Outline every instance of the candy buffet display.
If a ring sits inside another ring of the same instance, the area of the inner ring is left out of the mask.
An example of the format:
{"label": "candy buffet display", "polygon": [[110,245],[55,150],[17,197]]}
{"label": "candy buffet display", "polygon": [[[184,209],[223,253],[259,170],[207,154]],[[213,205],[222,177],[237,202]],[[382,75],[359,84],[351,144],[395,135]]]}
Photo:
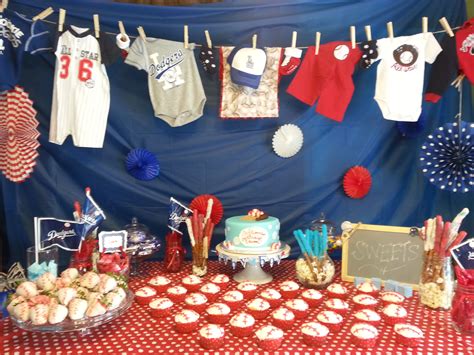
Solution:
{"label": "candy buffet display", "polygon": [[11,295],[7,308],[12,317],[13,322],[19,327],[26,330],[44,332],[56,332],[83,331],[110,321],[123,314],[131,305],[133,298],[133,293],[127,289],[127,285],[122,278],[105,274],[98,274],[90,271],[80,276],[78,269],[70,268],[62,272],[59,278],[48,272],[38,277],[35,282],[25,281],[17,287],[15,293]]}

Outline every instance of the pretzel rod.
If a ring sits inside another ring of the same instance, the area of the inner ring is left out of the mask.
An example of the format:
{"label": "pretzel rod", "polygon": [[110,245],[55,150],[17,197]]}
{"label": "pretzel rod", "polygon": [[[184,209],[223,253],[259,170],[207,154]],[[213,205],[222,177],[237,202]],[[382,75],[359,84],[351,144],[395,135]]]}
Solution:
{"label": "pretzel rod", "polygon": [[204,220],[204,224],[206,224],[210,217],[212,210],[214,201],[211,197],[209,200],[208,198],[208,202],[206,211],[206,215]]}
{"label": "pretzel rod", "polygon": [[440,246],[441,241],[443,232],[443,221],[442,217],[438,215],[437,217],[436,215],[436,230],[434,244],[434,250],[437,255],[441,255]]}
{"label": "pretzel rod", "polygon": [[451,227],[451,222],[447,221],[448,222],[445,222],[443,229],[442,238],[440,244],[440,256],[445,255],[446,250],[449,237],[449,235]]}
{"label": "pretzel rod", "polygon": [[449,245],[446,250],[446,254],[444,255],[449,256],[450,254],[450,250],[455,247],[463,241],[467,234],[467,232],[465,231],[460,231],[457,236],[453,242],[449,244]]}
{"label": "pretzel rod", "polygon": [[209,247],[210,247],[212,240],[214,227],[215,227],[214,223],[210,222],[209,224],[210,224],[209,232],[208,237],[209,235]]}
{"label": "pretzel rod", "polygon": [[204,258],[207,259],[208,257],[208,238],[206,235],[203,239],[203,248],[202,253]]}
{"label": "pretzel rod", "polygon": [[195,245],[195,239],[193,231],[192,222],[191,218],[186,218],[185,222],[187,227],[189,236],[191,241],[191,246],[194,247]]}
{"label": "pretzel rod", "polygon": [[317,274],[315,272],[313,265],[309,256],[307,253],[303,253],[304,256],[307,264],[310,270],[311,274],[312,274],[315,281],[317,281]]}
{"label": "pretzel rod", "polygon": [[191,218],[192,222],[192,226],[193,232],[195,238],[196,244],[198,243],[199,239],[199,234],[198,232],[199,228],[198,224],[199,224],[198,216],[198,212],[197,210],[193,210],[193,214]]}

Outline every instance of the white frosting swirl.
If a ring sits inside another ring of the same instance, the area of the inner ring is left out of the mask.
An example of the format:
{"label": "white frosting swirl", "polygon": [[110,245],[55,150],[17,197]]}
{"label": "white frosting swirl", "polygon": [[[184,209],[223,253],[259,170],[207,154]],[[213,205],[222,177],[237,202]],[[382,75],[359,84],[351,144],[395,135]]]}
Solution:
{"label": "white frosting swirl", "polygon": [[330,284],[327,288],[328,291],[337,294],[343,294],[347,293],[347,288],[342,285],[337,283]]}
{"label": "white frosting swirl", "polygon": [[189,275],[184,278],[183,278],[182,282],[185,284],[197,284],[202,283],[202,279],[197,276],[193,275]]}
{"label": "white frosting swirl", "polygon": [[149,304],[149,306],[153,309],[166,309],[171,307],[175,304],[172,301],[167,298],[155,298],[157,299],[153,299]]}
{"label": "white frosting swirl", "polygon": [[237,291],[229,291],[225,293],[223,297],[223,300],[233,302],[242,301],[244,298],[243,294],[241,292]]}
{"label": "white frosting swirl", "polygon": [[242,312],[233,316],[230,321],[230,325],[237,327],[249,327],[254,325],[255,321],[254,317],[246,313]]}
{"label": "white frosting swirl", "polygon": [[381,295],[381,299],[384,301],[388,302],[401,303],[404,301],[405,297],[402,295],[396,292],[392,292],[391,291],[387,292],[383,292]]}
{"label": "white frosting swirl", "polygon": [[208,307],[206,310],[207,313],[213,315],[225,315],[229,314],[231,310],[226,304],[222,303],[215,303]]}
{"label": "white frosting swirl", "polygon": [[329,308],[338,309],[348,309],[349,307],[348,303],[340,299],[336,298],[333,298],[325,301],[325,305]]}
{"label": "white frosting swirl", "polygon": [[305,334],[312,336],[321,337],[325,336],[329,334],[329,329],[324,325],[320,323],[316,322],[314,322],[304,323],[301,329],[302,333]]}
{"label": "white frosting swirl", "polygon": [[378,321],[381,319],[380,315],[376,312],[372,310],[368,309],[364,309],[359,311],[354,314],[355,318],[356,318],[362,321]]}
{"label": "white frosting swirl", "polygon": [[372,339],[378,336],[378,330],[373,326],[365,323],[355,323],[351,328],[351,333],[355,336],[361,339]]}
{"label": "white frosting swirl", "polygon": [[337,324],[342,322],[343,321],[343,317],[337,313],[333,311],[323,311],[317,314],[317,320],[324,323]]}
{"label": "white frosting swirl", "polygon": [[388,316],[393,317],[405,317],[407,316],[407,312],[405,308],[399,305],[395,304],[390,304],[383,308],[383,313]]}
{"label": "white frosting swirl", "polygon": [[156,295],[158,293],[153,288],[146,286],[139,289],[135,292],[135,295],[141,297],[148,297]]}
{"label": "white frosting swirl", "polygon": [[215,284],[211,283],[207,283],[201,287],[200,290],[202,292],[215,294],[219,292],[220,291],[220,287]]}
{"label": "white frosting swirl", "polygon": [[156,276],[152,278],[151,278],[148,283],[151,285],[166,285],[170,283],[171,282],[168,278],[161,276]]}
{"label": "white frosting swirl", "polygon": [[285,281],[280,284],[280,289],[287,291],[298,290],[300,287],[296,282],[292,281]]}
{"label": "white frosting swirl", "polygon": [[176,314],[174,319],[176,323],[189,323],[196,322],[200,317],[198,313],[192,310],[189,310],[185,309],[183,310],[177,314]]}
{"label": "white frosting swirl", "polygon": [[357,289],[358,290],[362,292],[374,292],[378,290],[378,289],[372,282],[368,281],[364,281],[364,282],[360,284],[356,287]]}
{"label": "white frosting swirl", "polygon": [[212,279],[211,277],[211,282],[218,283],[226,283],[230,281],[229,277],[227,275],[223,274],[217,274],[219,275],[215,275]]}
{"label": "white frosting swirl", "polygon": [[206,303],[208,300],[206,296],[200,293],[193,293],[191,294],[185,298],[185,303],[192,305],[200,305]]}
{"label": "white frosting swirl", "polygon": [[255,298],[247,303],[247,308],[251,309],[252,310],[266,310],[270,308],[270,304],[265,300],[261,298]]}
{"label": "white frosting swirl", "polygon": [[302,293],[302,297],[304,297],[310,299],[320,299],[324,296],[319,291],[312,289],[307,289]]}
{"label": "white frosting swirl", "polygon": [[245,291],[252,291],[257,289],[257,285],[253,284],[255,283],[247,282],[241,282],[237,287],[237,289]]}
{"label": "white frosting swirl", "polygon": [[415,338],[413,339],[419,338],[423,338],[424,336],[423,331],[419,328],[410,324],[398,323],[399,324],[395,324],[394,328],[395,332],[407,338]]}
{"label": "white frosting swirl", "polygon": [[175,286],[167,289],[167,293],[175,294],[178,295],[185,294],[187,293],[187,289],[181,286]]}
{"label": "white frosting swirl", "polygon": [[276,319],[289,321],[294,319],[295,317],[293,312],[288,309],[284,307],[281,307],[272,312],[272,317]]}
{"label": "white frosting swirl", "polygon": [[366,305],[372,305],[377,304],[377,299],[369,295],[361,294],[360,294],[353,297],[353,301],[356,303]]}
{"label": "white frosting swirl", "polygon": [[279,299],[281,298],[281,294],[277,290],[269,288],[261,292],[260,295],[261,297],[269,299]]}
{"label": "white frosting swirl", "polygon": [[199,332],[202,337],[210,339],[218,338],[223,337],[225,333],[224,328],[214,324],[210,324],[201,328]]}
{"label": "white frosting swirl", "polygon": [[280,329],[276,327],[269,325],[260,328],[256,331],[256,335],[260,340],[277,339],[282,338],[283,336],[283,331]]}
{"label": "white frosting swirl", "polygon": [[287,300],[289,301],[285,302],[285,305],[291,309],[293,309],[303,311],[307,310],[309,307],[307,303],[304,300],[300,299],[294,299],[292,300]]}

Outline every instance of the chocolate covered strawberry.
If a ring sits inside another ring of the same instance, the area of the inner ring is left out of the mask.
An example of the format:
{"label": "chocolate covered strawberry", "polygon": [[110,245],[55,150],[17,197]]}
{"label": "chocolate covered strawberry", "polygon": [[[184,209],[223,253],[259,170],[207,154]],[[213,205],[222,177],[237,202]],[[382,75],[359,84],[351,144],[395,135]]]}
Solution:
{"label": "chocolate covered strawberry", "polygon": [[66,306],[68,305],[71,300],[75,298],[77,294],[77,290],[73,288],[69,287],[64,287],[66,288],[59,289],[57,293],[57,296],[60,303]]}
{"label": "chocolate covered strawberry", "polygon": [[88,303],[86,300],[78,298],[74,298],[76,299],[71,300],[68,305],[68,314],[70,319],[74,320],[78,320],[83,318],[88,308]]}
{"label": "chocolate covered strawberry", "polygon": [[42,325],[48,323],[49,305],[41,304],[37,304],[29,309],[29,317],[33,325]]}
{"label": "chocolate covered strawberry", "polygon": [[98,274],[90,271],[81,276],[80,281],[80,286],[90,289],[92,289],[98,285],[100,281],[100,278]]}
{"label": "chocolate covered strawberry", "polygon": [[28,299],[38,294],[38,290],[36,284],[30,281],[25,281],[18,286],[16,290],[16,294],[25,298]]}
{"label": "chocolate covered strawberry", "polygon": [[29,312],[30,308],[27,302],[22,302],[14,306],[12,313],[13,316],[20,321],[25,322],[29,320]]}
{"label": "chocolate covered strawberry", "polygon": [[106,306],[99,300],[97,299],[90,303],[89,302],[89,307],[87,308],[86,315],[88,317],[94,317],[102,315],[106,313],[107,309]]}
{"label": "chocolate covered strawberry", "polygon": [[48,321],[51,324],[56,324],[61,322],[67,317],[68,313],[68,309],[66,306],[59,304],[55,304],[57,305],[54,305],[49,308]]}
{"label": "chocolate covered strawberry", "polygon": [[56,284],[56,278],[52,273],[48,272],[46,272],[37,278],[36,283],[37,287],[45,291],[49,291],[54,289]]}

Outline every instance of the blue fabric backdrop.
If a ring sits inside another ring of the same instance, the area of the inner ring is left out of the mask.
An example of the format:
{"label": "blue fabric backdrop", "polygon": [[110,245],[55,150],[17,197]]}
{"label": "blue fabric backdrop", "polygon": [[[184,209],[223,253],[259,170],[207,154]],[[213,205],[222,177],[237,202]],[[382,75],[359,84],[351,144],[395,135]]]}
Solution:
{"label": "blue fabric backdrop", "polygon": [[[148,94],[146,75],[120,61],[108,68],[111,87],[111,106],[104,148],[98,150],[73,147],[70,139],[62,146],[48,143],[48,136],[54,62],[52,57],[26,56],[21,82],[34,100],[40,122],[41,140],[40,156],[32,178],[20,185],[1,179],[9,249],[9,264],[16,260],[24,260],[25,248],[33,244],[33,216],[71,217],[73,200],[82,200],[84,187],[91,186],[95,198],[106,212],[107,220],[102,227],[109,229],[119,229],[135,215],[161,237],[165,235],[169,196],[188,203],[196,194],[211,193],[219,197],[224,204],[226,217],[245,213],[254,206],[280,218],[282,225],[281,238],[295,245],[290,235],[292,230],[306,225],[323,211],[339,225],[344,220],[407,226],[421,225],[425,218],[438,214],[450,219],[466,205],[474,212],[473,194],[453,194],[437,190],[423,177],[418,164],[419,149],[426,135],[442,123],[452,120],[457,110],[458,98],[452,87],[438,104],[423,104],[429,123],[419,139],[401,139],[394,122],[384,120],[373,98],[375,83],[376,65],[366,71],[357,70],[354,76],[356,90],[343,122],[337,123],[321,116],[285,92],[291,78],[283,78],[280,87],[280,115],[278,119],[236,121],[223,121],[218,118],[219,84],[216,76],[212,78],[201,72],[207,99],[204,117],[182,128],[172,128],[154,116]],[[298,45],[313,45],[315,31],[322,31],[322,42],[349,39],[349,25],[357,25],[357,39],[365,38],[362,26],[370,24],[374,38],[386,37],[385,23],[393,20],[395,35],[409,35],[421,31],[421,16],[429,16],[429,30],[440,30],[438,19],[445,15],[453,27],[462,24],[466,17],[464,0],[377,0],[259,1],[257,6],[250,1],[239,1],[189,7],[152,7],[93,1],[37,1],[17,0],[10,7],[32,16],[47,6],[67,9],[67,22],[81,26],[92,26],[92,14],[99,12],[102,30],[117,32],[117,20],[123,20],[129,33],[136,36],[136,26],[143,26],[147,35],[182,41],[183,24],[190,25],[190,41],[204,43],[204,30],[208,28],[215,44],[236,44],[250,41],[253,33],[258,33],[259,44],[266,46],[290,46],[292,30],[298,31]],[[161,162],[160,178],[149,182],[139,182],[126,173],[123,160],[131,148],[143,147],[155,153]],[[305,141],[302,151],[292,159],[281,159],[272,152],[271,139],[275,129],[286,123],[296,124],[304,131]],[[373,188],[364,200],[353,200],[346,197],[341,187],[342,176],[349,167],[358,164],[366,166],[373,175]],[[471,103],[467,98],[464,103],[465,120],[472,120]],[[215,231],[214,243],[223,239],[223,222]],[[468,231],[474,231],[474,218],[470,217],[464,224]],[[57,13],[48,19],[57,21]],[[465,94],[471,89],[465,84]],[[299,252],[295,246],[293,256]]]}

